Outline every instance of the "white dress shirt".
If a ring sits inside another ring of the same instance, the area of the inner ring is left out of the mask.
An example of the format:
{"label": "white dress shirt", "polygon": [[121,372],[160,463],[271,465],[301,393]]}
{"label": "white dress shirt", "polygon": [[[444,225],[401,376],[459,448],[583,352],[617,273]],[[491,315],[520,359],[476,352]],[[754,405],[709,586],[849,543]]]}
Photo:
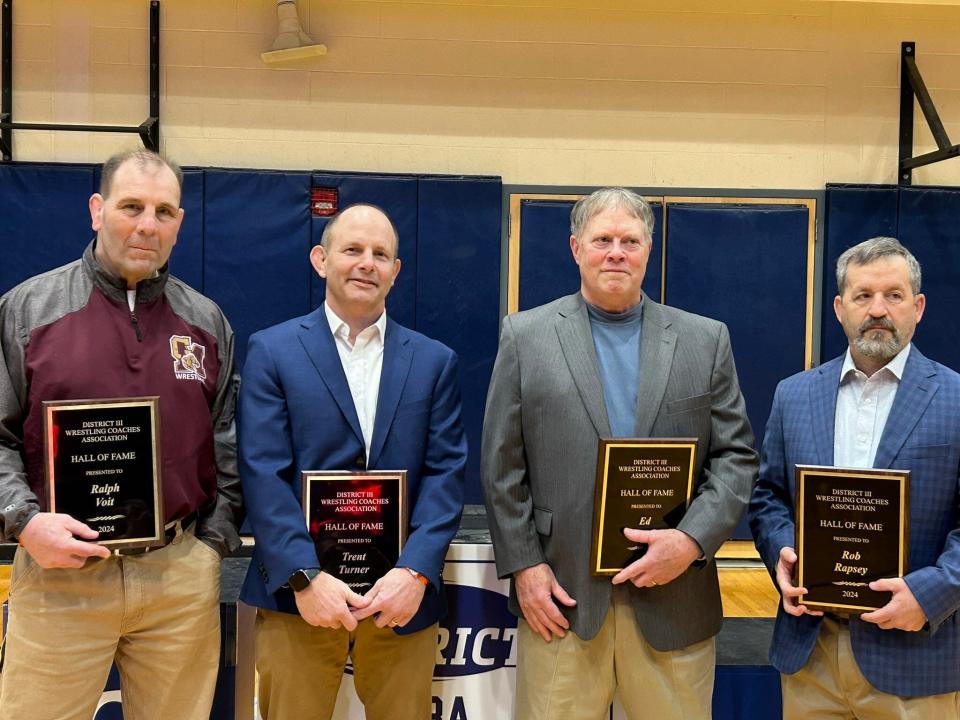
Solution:
{"label": "white dress shirt", "polygon": [[841,371],[835,418],[834,465],[840,467],[872,468],[876,452],[900,382],[912,344],[908,344],[882,368],[869,377],[856,368],[848,348]]}
{"label": "white dress shirt", "polygon": [[324,307],[326,315],[341,361],[358,417],[368,460],[376,414],[382,367],[386,314],[382,313],[376,322],[359,333],[353,345],[349,342],[350,327],[325,302]]}

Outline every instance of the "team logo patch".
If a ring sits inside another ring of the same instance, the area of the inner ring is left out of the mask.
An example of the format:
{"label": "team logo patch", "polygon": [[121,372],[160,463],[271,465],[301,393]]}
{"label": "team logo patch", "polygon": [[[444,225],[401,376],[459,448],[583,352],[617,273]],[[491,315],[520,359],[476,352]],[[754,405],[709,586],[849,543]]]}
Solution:
{"label": "team logo patch", "polygon": [[188,336],[173,335],[170,339],[170,346],[171,354],[174,360],[174,370],[176,379],[205,381],[206,377],[206,372],[204,368],[205,350],[204,346],[193,342],[192,338]]}

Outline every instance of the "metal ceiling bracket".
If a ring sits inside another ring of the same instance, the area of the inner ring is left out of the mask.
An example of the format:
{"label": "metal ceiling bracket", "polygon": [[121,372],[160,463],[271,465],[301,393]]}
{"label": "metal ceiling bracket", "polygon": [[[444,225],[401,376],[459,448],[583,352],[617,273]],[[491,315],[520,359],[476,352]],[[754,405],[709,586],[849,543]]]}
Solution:
{"label": "metal ceiling bracket", "polygon": [[160,62],[159,43],[160,21],[160,0],[150,0],[149,21],[149,54],[150,58],[149,77],[149,117],[138,126],[46,123],[22,123],[13,121],[12,82],[12,28],[13,0],[1,0],[0,19],[3,25],[2,38],[3,43],[0,76],[2,95],[0,99],[0,158],[5,162],[12,162],[12,130],[26,130],[100,132],[137,134],[147,149],[159,152],[160,144]]}
{"label": "metal ceiling bracket", "polygon": [[[960,145],[952,145],[916,63],[916,43],[911,41],[901,43],[900,114],[898,185],[907,186],[912,185],[912,173],[913,169],[951,158],[960,156]],[[919,105],[937,145],[938,150],[913,157],[914,113],[914,96]]]}

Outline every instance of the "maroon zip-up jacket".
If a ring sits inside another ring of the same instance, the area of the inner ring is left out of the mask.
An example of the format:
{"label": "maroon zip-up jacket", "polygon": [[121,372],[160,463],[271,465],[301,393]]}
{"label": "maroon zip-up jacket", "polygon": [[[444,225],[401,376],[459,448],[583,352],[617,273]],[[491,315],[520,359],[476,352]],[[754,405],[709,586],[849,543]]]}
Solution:
{"label": "maroon zip-up jacket", "polygon": [[160,398],[162,481],[166,522],[200,511],[197,535],[224,554],[239,546],[238,526],[242,518],[241,491],[236,469],[234,417],[233,332],[217,305],[169,274],[165,265],[155,277],[137,283],[135,312],[129,310],[125,281],[109,274],[95,262],[95,239],[78,261],[27,280],[0,298],[0,340],[3,344],[0,371],[0,530],[4,539],[14,541],[28,520],[44,507],[43,400],[98,399],[156,395]]}

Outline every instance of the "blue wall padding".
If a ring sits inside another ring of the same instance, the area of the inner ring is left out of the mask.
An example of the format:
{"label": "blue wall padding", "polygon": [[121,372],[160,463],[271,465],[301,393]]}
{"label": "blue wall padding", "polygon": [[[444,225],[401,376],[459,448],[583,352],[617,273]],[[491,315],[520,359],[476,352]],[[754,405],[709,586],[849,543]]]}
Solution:
{"label": "blue wall padding", "polygon": [[779,673],[770,666],[747,666],[717,665],[713,700],[713,720],[782,720],[782,697]]}
{"label": "blue wall padding", "polygon": [[[519,310],[530,309],[580,289],[580,275],[570,249],[570,213],[573,201],[532,199],[521,201],[519,283]],[[657,203],[653,208],[655,220],[653,244],[642,289],[654,300],[659,301],[661,289],[662,205]]]}
{"label": "blue wall padding", "polygon": [[762,437],[774,389],[780,379],[804,369],[808,222],[808,209],[801,205],[726,205],[706,204],[669,204],[667,212],[668,239],[666,246],[666,301],[671,305],[725,322],[729,327],[739,378],[755,435]]}
{"label": "blue wall padding", "polygon": [[242,368],[248,338],[252,332],[308,312],[310,308],[310,274],[309,253],[311,245],[310,226],[310,173],[218,170],[205,170],[204,251],[204,293],[218,303],[230,321],[236,333],[236,362],[238,371]]}
{"label": "blue wall padding", "polygon": [[833,310],[833,304],[837,291],[835,276],[836,262],[842,252],[853,245],[875,236],[897,236],[898,190],[893,186],[828,185],[826,190],[825,237],[823,256],[823,268],[820,361],[825,362],[847,350],[847,341]]}
{"label": "blue wall padding", "polygon": [[[313,173],[312,181],[313,187],[332,187],[338,190],[338,205],[341,210],[352,204],[367,203],[381,207],[392,220],[399,234],[399,255],[401,262],[401,271],[387,299],[387,311],[392,319],[405,326],[416,328],[415,304],[418,250],[417,202],[418,180],[414,175],[375,175],[355,173]],[[315,273],[311,273],[311,307],[316,307],[323,301],[326,283]],[[319,244],[323,230],[329,221],[327,217],[314,217],[312,221],[312,244]]]}
{"label": "blue wall padding", "polygon": [[[666,303],[728,324],[733,351],[750,421],[759,444],[763,435],[775,386],[782,378],[804,369],[808,209],[801,205],[731,205],[727,204],[668,204],[666,255]],[[732,535],[738,540],[752,537],[743,517]]]}
{"label": "blue wall padding", "polygon": [[574,203],[568,201],[522,200],[520,212],[519,309],[526,310],[579,290],[580,278],[569,247],[569,237],[570,209]]}
{"label": "blue wall padding", "polygon": [[89,166],[59,165],[0,164],[0,246],[3,250],[3,260],[0,264],[0,295],[29,277],[77,259],[94,235],[88,209],[88,200],[94,188],[93,168]]}
{"label": "blue wall padding", "polygon": [[500,295],[500,233],[502,192],[499,178],[422,177],[419,181],[419,252],[417,274],[416,313],[418,330],[450,346],[459,356],[464,421],[470,450],[467,474],[466,503],[477,504],[483,503],[479,480],[479,455],[484,407],[489,380],[497,350],[499,327],[499,305],[493,300]]}
{"label": "blue wall padding", "polygon": [[184,218],[180,229],[176,246],[170,258],[170,272],[198,291],[204,292],[204,213],[205,195],[204,191],[205,175],[204,170],[185,170],[181,199],[181,206],[184,210]]}
{"label": "blue wall padding", "polygon": [[960,282],[957,277],[960,266],[960,193],[956,189],[911,187],[900,190],[899,239],[915,255],[922,268],[922,290],[927,298],[926,311],[916,331],[915,340],[919,349],[930,357],[956,370],[960,370],[960,350],[958,314],[960,307]]}

